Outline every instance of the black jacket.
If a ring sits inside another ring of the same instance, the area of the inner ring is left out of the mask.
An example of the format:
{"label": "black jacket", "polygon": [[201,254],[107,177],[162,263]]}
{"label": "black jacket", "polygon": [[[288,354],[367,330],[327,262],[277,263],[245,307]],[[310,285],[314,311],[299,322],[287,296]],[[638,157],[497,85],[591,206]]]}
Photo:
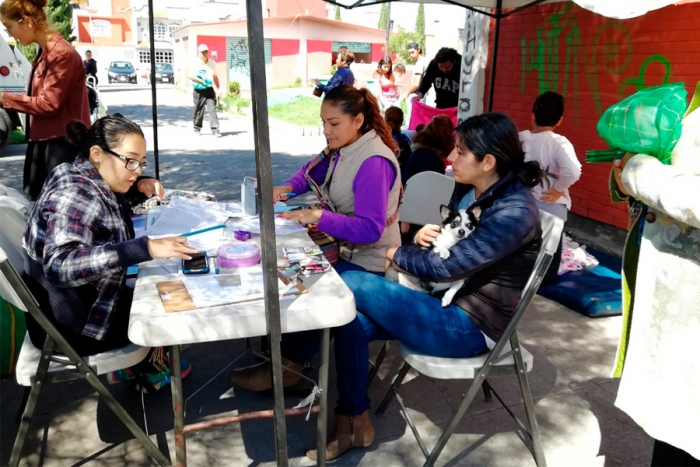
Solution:
{"label": "black jacket", "polygon": [[436,96],[435,103],[435,107],[439,109],[458,107],[459,95],[462,56],[457,53],[457,58],[450,72],[446,74],[439,69],[438,64],[435,59],[431,60],[419,87],[419,92],[426,96],[432,85],[435,89]]}
{"label": "black jacket", "polygon": [[[504,330],[513,314],[536,261],[540,248],[542,234],[538,208],[530,190],[511,173],[502,178],[478,199],[470,209],[478,205],[482,210],[479,225],[471,235],[458,243],[450,250],[451,256],[443,261],[432,251],[412,246],[399,248],[394,257],[394,263],[409,273],[430,281],[447,282],[468,278],[467,282],[457,295],[455,303],[467,312],[476,325],[490,338],[497,340]],[[450,205],[454,209],[472,186],[457,184]]]}

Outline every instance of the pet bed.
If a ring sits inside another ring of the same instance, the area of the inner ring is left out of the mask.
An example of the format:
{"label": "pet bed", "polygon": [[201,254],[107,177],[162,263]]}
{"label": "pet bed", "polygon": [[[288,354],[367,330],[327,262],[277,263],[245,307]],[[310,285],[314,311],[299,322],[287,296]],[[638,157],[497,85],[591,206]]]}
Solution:
{"label": "pet bed", "polygon": [[587,270],[571,271],[559,276],[558,283],[542,285],[538,291],[540,295],[555,301],[577,312],[592,317],[613,316],[622,314],[621,265],[621,260],[612,256],[589,248],[588,252],[599,261],[599,265]]}

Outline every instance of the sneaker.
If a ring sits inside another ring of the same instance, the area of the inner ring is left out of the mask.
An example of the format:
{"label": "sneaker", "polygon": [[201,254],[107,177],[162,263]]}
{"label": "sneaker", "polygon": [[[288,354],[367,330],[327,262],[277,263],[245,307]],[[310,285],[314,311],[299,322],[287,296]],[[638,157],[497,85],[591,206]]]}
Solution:
{"label": "sneaker", "polygon": [[[169,367],[166,371],[155,373],[144,373],[144,375],[152,385],[154,389],[158,390],[171,383],[171,372]],[[112,384],[125,381],[136,381],[137,379],[131,368],[127,368],[113,372],[108,375],[108,381]],[[181,371],[183,379],[187,377],[191,370],[191,363],[186,359],[182,359],[181,362],[182,371]]]}
{"label": "sneaker", "polygon": [[216,131],[214,131],[213,134],[216,138],[221,138],[223,136],[220,132]]}
{"label": "sneaker", "polygon": [[194,132],[196,136],[200,136],[201,134],[201,130],[197,129],[195,129]]}

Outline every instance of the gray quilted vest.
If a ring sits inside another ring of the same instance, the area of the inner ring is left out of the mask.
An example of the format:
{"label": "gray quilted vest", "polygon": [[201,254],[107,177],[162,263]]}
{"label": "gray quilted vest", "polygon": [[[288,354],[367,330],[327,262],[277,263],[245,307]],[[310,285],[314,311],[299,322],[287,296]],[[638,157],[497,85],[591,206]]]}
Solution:
{"label": "gray quilted vest", "polygon": [[[395,214],[398,208],[401,184],[400,169],[395,155],[383,142],[373,129],[348,146],[340,149],[337,165],[334,163],[338,153],[333,155],[329,167],[336,170],[329,170],[324,183],[321,188],[324,196],[333,210],[338,213],[350,217],[355,217],[353,183],[356,175],[363,162],[370,157],[379,156],[384,157],[392,163],[396,172],[396,179],[389,193],[389,199],[386,215],[387,221]],[[386,251],[390,248],[400,246],[401,242],[398,219],[390,225],[386,226],[380,240],[373,244],[354,244],[339,239],[340,258],[373,272],[384,272]]]}

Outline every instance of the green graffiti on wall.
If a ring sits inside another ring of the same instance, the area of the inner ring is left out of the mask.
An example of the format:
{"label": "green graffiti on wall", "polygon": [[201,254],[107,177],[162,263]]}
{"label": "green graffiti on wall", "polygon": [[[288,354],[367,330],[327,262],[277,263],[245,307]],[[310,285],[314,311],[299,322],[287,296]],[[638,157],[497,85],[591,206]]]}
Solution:
{"label": "green graffiti on wall", "polygon": [[[627,73],[632,57],[633,49],[631,36],[627,28],[619,21],[609,21],[601,25],[591,37],[591,44],[584,44],[581,29],[575,18],[576,7],[571,4],[565,6],[545,19],[542,25],[536,29],[536,40],[529,41],[525,37],[521,38],[521,55],[522,61],[521,94],[525,92],[527,73],[537,72],[538,93],[550,90],[560,93],[566,97],[578,98],[580,79],[584,78],[591,92],[597,114],[602,114],[600,83],[601,75],[621,75]],[[624,89],[631,85],[637,90],[642,89],[647,85],[646,72],[649,65],[653,63],[661,64],[666,68],[662,83],[668,82],[671,72],[670,60],[661,55],[651,55],[643,62],[636,76],[621,80],[618,91],[618,98],[622,97]]]}

